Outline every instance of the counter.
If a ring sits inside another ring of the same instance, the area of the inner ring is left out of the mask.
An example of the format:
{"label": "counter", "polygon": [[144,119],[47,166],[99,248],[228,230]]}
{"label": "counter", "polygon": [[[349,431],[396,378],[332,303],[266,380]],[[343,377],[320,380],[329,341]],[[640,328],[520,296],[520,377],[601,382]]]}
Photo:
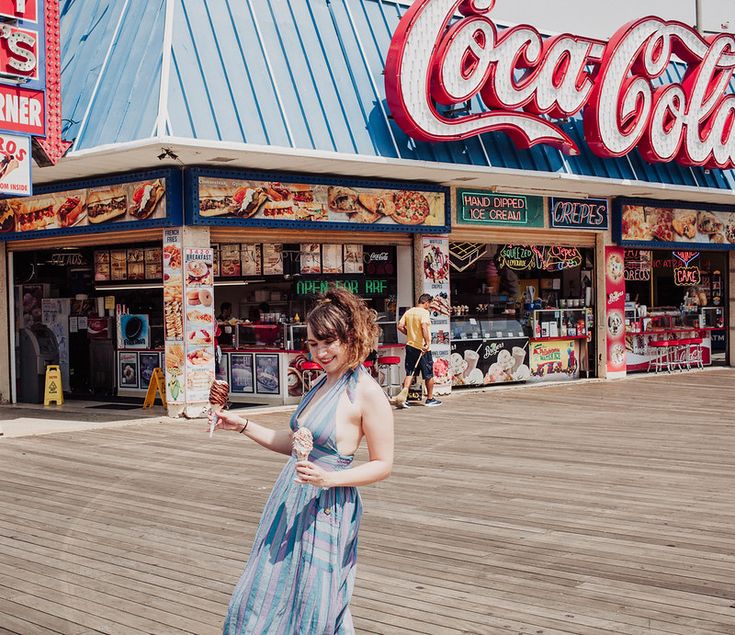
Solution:
{"label": "counter", "polygon": [[626,367],[628,372],[648,371],[651,361],[660,355],[660,351],[650,346],[650,342],[655,339],[662,339],[677,340],[689,338],[701,338],[702,342],[700,346],[702,355],[702,361],[704,365],[712,365],[712,333],[719,330],[713,327],[673,327],[671,328],[657,328],[649,329],[643,332],[626,332]]}
{"label": "counter", "polygon": [[465,318],[452,318],[451,327],[452,331],[450,365],[453,387],[464,386],[477,386],[498,383],[526,381],[530,376],[530,369],[527,362],[528,346],[529,341],[520,322],[512,319]]}

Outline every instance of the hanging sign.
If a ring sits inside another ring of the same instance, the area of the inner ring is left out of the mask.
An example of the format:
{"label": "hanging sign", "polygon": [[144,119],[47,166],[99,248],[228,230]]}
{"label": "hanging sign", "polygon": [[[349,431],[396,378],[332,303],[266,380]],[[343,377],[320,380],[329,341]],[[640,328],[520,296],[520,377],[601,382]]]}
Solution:
{"label": "hanging sign", "polygon": [[543,227],[543,197],[496,193],[489,191],[458,190],[457,209],[457,221],[461,224],[496,226],[510,226]]}
{"label": "hanging sign", "polygon": [[[385,76],[387,103],[397,124],[412,138],[428,142],[456,141],[491,132],[506,132],[520,149],[546,143],[570,155],[579,155],[579,147],[557,120],[583,112],[585,136],[591,151],[602,157],[623,157],[637,147],[648,162],[670,162],[724,169],[735,167],[735,126],[730,125],[733,97],[730,85],[735,65],[735,35],[724,33],[705,38],[688,25],[651,16],[628,23],[615,32],[609,42],[568,34],[545,38],[532,26],[522,25],[502,30],[490,19],[495,0],[417,0],[405,12],[395,32],[386,58]],[[689,67],[678,74],[684,80],[661,85],[662,75],[675,56]],[[448,115],[445,108],[472,101],[477,96],[485,105],[461,116]]]}
{"label": "hanging sign", "polygon": [[606,199],[592,199],[580,200],[561,198],[551,198],[549,208],[550,226],[557,228],[604,230],[608,229],[608,203]]}
{"label": "hanging sign", "polygon": [[624,258],[625,264],[625,280],[640,282],[650,281],[651,277],[652,259],[652,252],[641,250],[626,249]]}
{"label": "hanging sign", "polygon": [[0,0],[0,17],[3,17],[15,20],[20,19],[32,22],[38,22],[38,0]]}
{"label": "hanging sign", "polygon": [[690,266],[690,264],[700,256],[699,252],[675,251],[671,254],[681,262],[683,266],[674,268],[674,283],[678,286],[695,286],[701,284],[701,273],[698,266]]}
{"label": "hanging sign", "polygon": [[31,148],[30,137],[0,133],[0,193],[15,196],[30,196],[32,192],[31,171]]}
{"label": "hanging sign", "polygon": [[625,322],[624,318],[626,290],[624,272],[624,251],[621,247],[605,246],[605,255],[606,332],[607,364],[608,376],[612,375],[617,376],[624,375],[626,371],[626,351]]}

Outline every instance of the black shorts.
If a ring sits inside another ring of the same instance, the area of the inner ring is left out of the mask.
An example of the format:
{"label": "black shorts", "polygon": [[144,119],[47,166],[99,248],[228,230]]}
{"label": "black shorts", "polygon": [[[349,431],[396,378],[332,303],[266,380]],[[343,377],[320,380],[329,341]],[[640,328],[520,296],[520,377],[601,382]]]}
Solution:
{"label": "black shorts", "polygon": [[433,377],[433,363],[431,351],[424,352],[417,369],[416,365],[422,350],[407,345],[405,349],[405,370],[407,376],[420,373],[425,381]]}

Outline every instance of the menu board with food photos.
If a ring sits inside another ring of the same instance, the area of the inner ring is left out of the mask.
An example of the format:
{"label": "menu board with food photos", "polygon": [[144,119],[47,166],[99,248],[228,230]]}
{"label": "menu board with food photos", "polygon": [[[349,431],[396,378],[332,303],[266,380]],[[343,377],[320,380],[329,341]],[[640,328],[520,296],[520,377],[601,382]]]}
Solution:
{"label": "menu board with food photos", "polygon": [[126,183],[74,189],[37,195],[30,197],[0,200],[0,238],[11,238],[15,234],[46,230],[68,230],[78,228],[102,228],[124,222],[135,222],[167,218],[166,178],[160,177]]}
{"label": "menu board with food photos", "polygon": [[150,248],[135,248],[106,250],[98,250],[94,252],[94,277],[96,282],[121,281],[161,280],[163,273],[162,249],[158,247]]}
{"label": "menu board with food photos", "polygon": [[262,258],[261,246],[258,244],[241,244],[241,267],[243,276],[258,276],[263,275]]}
{"label": "menu board with food photos", "polygon": [[318,274],[322,273],[321,253],[321,245],[318,243],[305,243],[300,245],[300,274]]}
{"label": "menu board with food photos", "polygon": [[364,258],[363,246],[358,244],[346,244],[344,247],[344,274],[360,274],[364,272]]}
{"label": "menu board with food photos", "polygon": [[161,279],[163,274],[162,269],[162,248],[149,248],[145,250],[145,278],[149,280],[154,280]]}
{"label": "menu board with food photos", "polygon": [[284,270],[283,253],[283,244],[278,244],[267,243],[262,245],[263,251],[263,275],[283,275]]}
{"label": "menu board with food photos", "polygon": [[145,270],[144,253],[143,249],[137,248],[132,248],[127,250],[127,280],[145,280]]}
{"label": "menu board with food photos", "polygon": [[123,281],[127,279],[127,251],[124,249],[110,250],[111,275],[110,279],[113,281]]}
{"label": "menu board with food photos", "polygon": [[223,277],[240,277],[242,274],[241,263],[240,244],[222,244],[220,247],[220,275]]}
{"label": "menu board with food photos", "polygon": [[383,187],[370,187],[361,182],[359,186],[311,183],[301,183],[243,178],[224,178],[198,176],[198,203],[194,223],[203,225],[213,221],[219,224],[253,224],[278,221],[323,224],[336,223],[353,225],[356,229],[389,225],[396,231],[421,231],[434,233],[447,228],[446,189],[428,185],[412,190]]}
{"label": "menu board with food photos", "polygon": [[343,250],[342,245],[336,244],[326,244],[322,246],[322,273],[327,274],[343,274]]}
{"label": "menu board with food photos", "polygon": [[186,403],[200,403],[208,401],[209,387],[215,376],[214,329],[215,325],[212,252],[210,248],[184,249],[184,296],[185,324],[184,337],[186,344]]}
{"label": "menu board with food photos", "polygon": [[634,199],[617,199],[617,210],[616,239],[623,245],[627,244],[654,247],[658,246],[676,248],[684,245],[703,247],[714,249],[735,249],[735,211],[726,211],[686,208],[683,203],[681,207],[672,202],[670,206],[662,206],[663,201],[640,202]]}
{"label": "menu board with food photos", "polygon": [[164,230],[162,254],[163,253],[164,310],[165,366],[167,400],[171,403],[181,403],[185,401],[185,383],[183,309],[183,273],[182,250],[182,229],[177,228]]}
{"label": "menu board with food photos", "polygon": [[95,282],[111,281],[110,251],[106,250],[104,251],[98,251],[94,253],[94,276]]}

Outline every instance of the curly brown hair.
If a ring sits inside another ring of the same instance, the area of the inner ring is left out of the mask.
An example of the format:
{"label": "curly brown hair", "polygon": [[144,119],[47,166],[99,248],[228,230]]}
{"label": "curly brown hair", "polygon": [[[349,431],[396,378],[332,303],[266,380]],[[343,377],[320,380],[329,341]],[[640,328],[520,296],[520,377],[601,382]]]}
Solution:
{"label": "curly brown hair", "polygon": [[364,361],[371,351],[375,349],[380,331],[376,322],[377,314],[374,310],[369,309],[363,300],[346,289],[330,286],[329,290],[318,299],[317,303],[307,316],[306,322],[315,338],[321,340],[338,340],[348,347],[348,368],[355,368]]}

